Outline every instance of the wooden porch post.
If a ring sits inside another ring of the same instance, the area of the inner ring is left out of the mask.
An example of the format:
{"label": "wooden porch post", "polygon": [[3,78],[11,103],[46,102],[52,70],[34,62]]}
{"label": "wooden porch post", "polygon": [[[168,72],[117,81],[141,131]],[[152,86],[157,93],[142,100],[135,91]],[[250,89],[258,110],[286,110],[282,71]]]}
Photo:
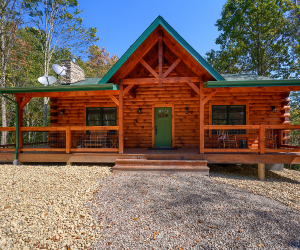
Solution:
{"label": "wooden porch post", "polygon": [[[70,126],[66,126],[66,153],[68,154],[70,153],[71,145],[71,133]],[[67,165],[69,165],[68,163]]]}
{"label": "wooden porch post", "polygon": [[265,164],[263,163],[259,163],[258,166],[258,176],[259,180],[263,180],[261,181],[265,180]]}
{"label": "wooden porch post", "polygon": [[265,154],[265,124],[261,124],[260,127],[261,125],[260,129],[259,134],[259,153],[261,154]]}
{"label": "wooden porch post", "polygon": [[119,153],[122,154],[123,154],[124,150],[124,112],[124,105],[123,100],[124,102],[123,93],[123,79],[120,79],[119,82]]}
{"label": "wooden porch post", "polygon": [[20,129],[22,126],[23,128],[23,106],[22,108],[21,104],[23,100],[23,97],[16,97],[19,108],[19,125],[18,129],[17,127],[15,128],[19,130],[19,153],[23,147],[23,133]]}
{"label": "wooden porch post", "polygon": [[204,84],[202,80],[200,83],[199,94],[200,98],[199,115],[199,135],[199,152],[200,154],[204,154],[204,104],[205,106],[204,98],[204,94],[203,90],[204,86],[203,86]]}

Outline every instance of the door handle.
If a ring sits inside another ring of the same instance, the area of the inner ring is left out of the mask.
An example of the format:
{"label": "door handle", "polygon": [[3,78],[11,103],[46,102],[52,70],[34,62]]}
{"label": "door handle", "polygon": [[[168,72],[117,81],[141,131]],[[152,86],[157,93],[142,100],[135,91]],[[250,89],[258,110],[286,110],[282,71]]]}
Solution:
{"label": "door handle", "polygon": [[155,126],[155,133],[157,136],[157,126]]}

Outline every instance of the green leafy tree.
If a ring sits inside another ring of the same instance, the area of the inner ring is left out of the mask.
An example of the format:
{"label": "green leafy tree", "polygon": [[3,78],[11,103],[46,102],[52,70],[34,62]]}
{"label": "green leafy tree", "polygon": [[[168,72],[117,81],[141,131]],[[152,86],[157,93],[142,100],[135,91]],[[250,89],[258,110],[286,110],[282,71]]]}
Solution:
{"label": "green leafy tree", "polygon": [[288,14],[288,20],[290,21],[289,28],[289,32],[291,48],[291,54],[295,63],[293,66],[292,70],[294,73],[293,77],[295,78],[299,78],[300,74],[300,60],[299,62],[300,54],[300,32],[299,28],[300,24],[300,4],[299,0],[291,0],[292,6],[291,10]]}
{"label": "green leafy tree", "polygon": [[[6,87],[7,83],[6,82],[7,69],[8,65],[11,55],[11,50],[15,40],[17,31],[19,26],[23,21],[24,1],[18,0],[1,0],[0,3],[0,72],[0,88]],[[8,124],[7,119],[7,108],[8,104],[5,98],[1,97],[1,123],[2,127],[7,127]],[[7,132],[1,132],[1,144],[4,145],[7,143]]]}
{"label": "green leafy tree", "polygon": [[85,65],[85,69],[87,77],[102,78],[117,61],[118,57],[115,55],[110,56],[109,52],[106,52],[104,46],[101,50],[97,45],[91,45],[88,50],[88,61],[86,61]]}
{"label": "green leafy tree", "polygon": [[[18,30],[11,46],[10,53],[10,57],[7,64],[6,77],[6,87],[21,87],[36,86],[38,77],[43,73],[43,55],[39,46],[39,42],[36,36],[36,29],[26,27]],[[25,126],[43,126],[43,108],[43,98],[34,98],[24,107],[23,120]],[[6,112],[11,115],[7,115],[7,126],[14,126],[16,121],[15,110],[15,106],[7,103],[6,108]],[[30,138],[34,139],[34,132],[26,132],[24,135],[24,139],[28,142]],[[7,136],[7,143],[10,144],[14,143],[14,136]]]}
{"label": "green leafy tree", "polygon": [[[31,22],[32,26],[36,28],[39,33],[39,39],[44,59],[43,58],[44,66],[44,75],[48,75],[52,58],[56,51],[61,50],[69,50],[73,53],[81,54],[93,43],[99,39],[96,36],[97,28],[90,27],[86,29],[83,25],[83,19],[79,16],[83,11],[79,9],[78,0],[27,0],[28,4],[27,6],[30,11]],[[49,100],[48,98],[44,98],[44,126],[46,126],[47,120],[47,104]]]}
{"label": "green leafy tree", "polygon": [[221,32],[220,36],[216,39],[216,43],[222,47],[220,52],[211,51],[207,53],[207,59],[220,73],[246,73],[278,78],[286,78],[290,77],[290,68],[294,63],[291,57],[290,50],[290,33],[289,26],[290,22],[287,16],[292,7],[291,2],[284,0],[228,0],[224,6],[221,15],[221,19],[218,20],[216,25]]}

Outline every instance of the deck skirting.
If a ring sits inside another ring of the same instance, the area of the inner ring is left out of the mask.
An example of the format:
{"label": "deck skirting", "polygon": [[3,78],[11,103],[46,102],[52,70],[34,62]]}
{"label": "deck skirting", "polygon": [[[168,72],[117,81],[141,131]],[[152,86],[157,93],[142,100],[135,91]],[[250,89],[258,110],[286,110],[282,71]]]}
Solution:
{"label": "deck skirting", "polygon": [[[291,153],[287,152],[279,153],[254,154],[238,153],[211,153],[199,154],[197,149],[193,150],[189,149],[183,149],[167,151],[155,151],[139,148],[131,149],[125,150],[124,154],[114,153],[72,153],[68,154],[59,152],[29,152],[19,153],[18,162],[48,163],[64,163],[68,162],[77,163],[93,163],[97,164],[104,163],[114,163],[119,159],[143,159],[162,160],[166,159],[171,160],[206,160],[208,164],[256,164],[260,163],[271,164],[300,164],[300,153]],[[14,152],[0,152],[0,162],[8,162],[12,163],[14,159]]]}

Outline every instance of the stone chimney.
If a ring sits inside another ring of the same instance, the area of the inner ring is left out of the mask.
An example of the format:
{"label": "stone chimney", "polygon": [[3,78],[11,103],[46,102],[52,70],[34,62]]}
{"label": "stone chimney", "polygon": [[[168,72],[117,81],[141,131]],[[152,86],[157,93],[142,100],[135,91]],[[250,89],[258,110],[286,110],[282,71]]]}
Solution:
{"label": "stone chimney", "polygon": [[82,81],[85,79],[85,73],[83,69],[78,65],[71,60],[62,60],[61,62],[61,66],[65,66],[67,68],[66,70],[66,74],[65,76],[61,76],[60,80],[61,82],[61,84],[72,84],[77,82]]}

